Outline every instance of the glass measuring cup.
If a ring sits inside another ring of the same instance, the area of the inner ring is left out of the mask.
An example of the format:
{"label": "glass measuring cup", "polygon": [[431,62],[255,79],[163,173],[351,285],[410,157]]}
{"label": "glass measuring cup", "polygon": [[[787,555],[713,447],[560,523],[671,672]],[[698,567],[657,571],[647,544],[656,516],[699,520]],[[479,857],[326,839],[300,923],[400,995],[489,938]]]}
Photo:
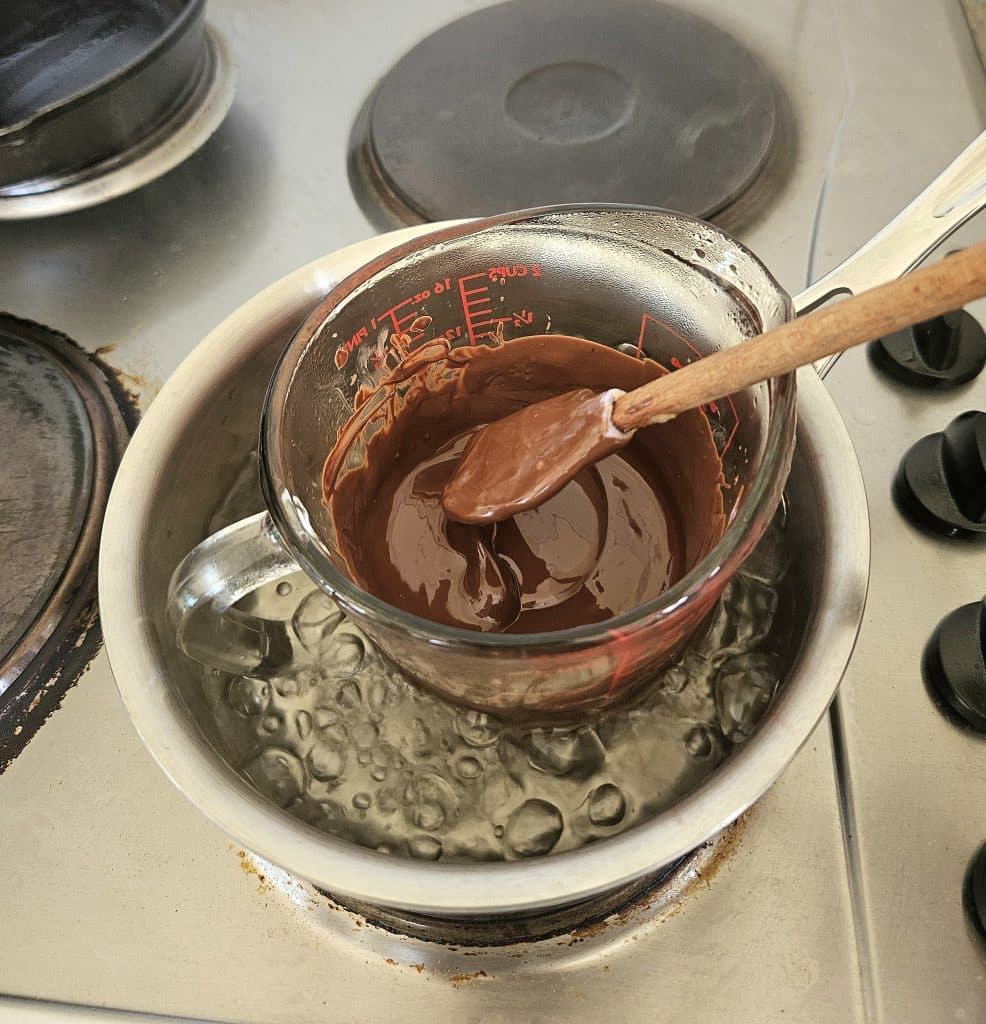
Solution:
{"label": "glass measuring cup", "polygon": [[754,255],[716,227],[667,211],[599,206],[531,211],[445,228],[384,255],[337,286],[307,319],[286,349],[271,383],[261,425],[260,472],[268,511],[206,539],[178,566],[168,602],[180,646],[199,661],[230,671],[261,674],[289,656],[283,625],[246,614],[233,606],[250,591],[301,568],[341,606],[390,659],[421,683],[456,702],[501,715],[569,712],[602,706],[624,695],[674,656],[712,609],[732,575],[759,540],[779,500],[794,449],[795,391],[793,375],[751,388],[703,410],[723,463],[726,528],[720,540],[667,592],[606,622],[557,632],[520,635],[485,634],[439,625],[395,608],[362,590],[350,577],[321,494],[322,460],[359,401],[423,342],[442,335],[454,347],[547,332],[585,337],[671,369],[775,326],[792,315],[790,300]]}

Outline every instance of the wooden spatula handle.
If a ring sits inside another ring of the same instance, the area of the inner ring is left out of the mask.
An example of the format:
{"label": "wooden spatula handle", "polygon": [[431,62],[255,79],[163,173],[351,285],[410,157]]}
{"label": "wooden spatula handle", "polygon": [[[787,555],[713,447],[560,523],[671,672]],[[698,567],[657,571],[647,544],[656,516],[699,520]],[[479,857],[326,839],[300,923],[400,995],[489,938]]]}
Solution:
{"label": "wooden spatula handle", "polygon": [[620,430],[628,431],[661,421],[838,352],[869,341],[962,306],[986,295],[986,243],[980,243],[933,265],[853,297],[813,311],[754,338],[701,359],[616,399],[611,419]]}

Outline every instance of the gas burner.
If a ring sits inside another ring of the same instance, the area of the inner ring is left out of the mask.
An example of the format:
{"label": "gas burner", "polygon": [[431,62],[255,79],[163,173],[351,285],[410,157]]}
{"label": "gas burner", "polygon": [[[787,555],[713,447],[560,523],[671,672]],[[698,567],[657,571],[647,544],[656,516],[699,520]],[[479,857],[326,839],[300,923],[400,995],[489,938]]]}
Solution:
{"label": "gas burner", "polygon": [[204,144],[220,125],[232,103],[236,81],[236,70],[224,38],[214,29],[207,25],[203,50],[194,81],[183,100],[154,131],[127,150],[70,173],[55,174],[0,187],[0,220],[16,220],[56,215],[82,209],[131,192],[160,177],[190,156]]}
{"label": "gas burner", "polygon": [[657,918],[673,911],[685,900],[698,880],[709,881],[735,849],[743,833],[745,816],[674,863],[652,874],[566,907],[502,916],[439,917],[379,907],[315,889],[332,902],[380,928],[428,942],[457,947],[494,949],[521,944],[532,944],[567,935],[574,941],[592,936],[631,917]]}
{"label": "gas burner", "polygon": [[0,481],[0,531],[4,536],[5,583],[0,612],[0,770],[19,751],[92,657],[99,637],[92,635],[96,614],[95,578],[98,541],[110,485],[135,417],[120,390],[100,366],[64,336],[39,325],[0,314],[0,429],[7,455]]}
{"label": "gas burner", "polygon": [[356,123],[350,142],[350,175],[358,198],[372,221],[416,223],[567,202],[605,202],[663,206],[707,219],[743,194],[763,169],[772,145],[779,113],[776,87],[758,58],[724,31],[690,13],[662,4],[629,0],[618,7],[565,0],[517,0],[473,13],[444,27],[410,50],[376,87]]}

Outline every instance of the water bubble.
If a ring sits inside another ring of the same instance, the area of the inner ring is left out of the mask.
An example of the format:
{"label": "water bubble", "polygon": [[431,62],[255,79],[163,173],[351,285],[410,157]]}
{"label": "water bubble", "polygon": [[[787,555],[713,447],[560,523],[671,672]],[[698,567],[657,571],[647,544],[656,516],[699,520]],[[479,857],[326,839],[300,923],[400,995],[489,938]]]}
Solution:
{"label": "water bubble", "polygon": [[292,592],[293,588],[291,583],[287,581],[282,581],[276,585],[276,592],[278,596],[285,597],[289,595]]}
{"label": "water bubble", "polygon": [[304,782],[304,769],[299,759],[288,751],[274,747],[268,747],[245,766],[245,771],[260,791],[281,807],[286,807],[300,796]]}
{"label": "water bubble", "polygon": [[657,681],[657,687],[660,692],[671,695],[676,695],[682,692],[690,680],[690,676],[685,665],[679,662],[671,665],[662,673]]}
{"label": "water bubble", "polygon": [[507,843],[518,856],[526,857],[546,854],[554,847],[561,835],[563,828],[563,818],[558,808],[553,804],[541,799],[529,799],[513,811],[507,821],[505,834]]}
{"label": "water bubble", "polygon": [[322,730],[339,722],[341,717],[339,712],[333,709],[326,707],[318,707],[315,711],[315,722],[318,729]]}
{"label": "water bubble", "polygon": [[774,589],[754,579],[737,574],[729,583],[714,613],[708,630],[696,646],[695,651],[709,659],[721,659],[725,656],[747,650],[764,638],[772,626],[776,611],[778,598]]}
{"label": "water bubble", "polygon": [[333,801],[326,800],[319,802],[318,807],[327,822],[332,822],[338,819],[341,815],[341,808]]}
{"label": "water bubble", "polygon": [[714,744],[712,736],[708,728],[700,724],[691,729],[686,736],[684,741],[685,749],[692,758],[703,759],[711,754]]}
{"label": "water bubble", "polygon": [[412,812],[412,819],[416,825],[428,831],[436,830],[444,824],[445,816],[443,809],[439,805],[426,802],[415,807]]}
{"label": "water bubble", "polygon": [[607,783],[596,788],[591,794],[589,800],[588,812],[590,821],[597,826],[612,826],[623,820],[626,812],[626,805],[624,797],[619,788],[611,783]]}
{"label": "water bubble", "polygon": [[430,731],[421,718],[415,717],[411,724],[411,737],[410,737],[412,753],[417,757],[424,757],[428,755],[432,752],[432,739]]}
{"label": "water bubble", "polygon": [[722,667],[716,678],[715,698],[720,727],[725,736],[734,743],[741,743],[749,738],[770,704],[777,682],[770,658],[759,654],[750,654],[733,658]]}
{"label": "water bubble", "polygon": [[310,668],[303,668],[293,674],[275,677],[272,681],[273,688],[280,696],[287,697],[304,696],[315,686],[321,682],[321,677],[317,670]]}
{"label": "water bubble", "polygon": [[335,676],[348,676],[355,675],[361,667],[365,654],[365,646],[358,636],[348,634],[341,637],[336,637],[333,646],[324,660]]}
{"label": "water bubble", "polygon": [[467,780],[476,778],[482,770],[482,766],[476,758],[469,756],[463,756],[458,761],[456,765],[456,771],[460,778]]}
{"label": "water bubble", "polygon": [[399,802],[395,794],[390,790],[380,790],[377,795],[377,806],[380,811],[386,814],[392,814],[399,808]]}
{"label": "water bubble", "polygon": [[396,750],[390,744],[384,743],[378,743],[371,749],[371,755],[373,763],[380,767],[388,768],[396,765],[401,760]]}
{"label": "water bubble", "polygon": [[373,781],[381,782],[385,780],[388,774],[387,768],[376,766],[371,770],[371,777],[375,780]]}
{"label": "water bubble", "polygon": [[375,743],[378,738],[379,734],[377,727],[371,722],[360,722],[350,728],[349,733],[351,739],[356,744],[358,748],[369,748]]}
{"label": "water bubble", "polygon": [[305,710],[301,710],[297,714],[295,719],[296,725],[300,738],[305,739],[311,734],[313,727],[313,720],[311,714]]}
{"label": "water bubble", "polygon": [[412,824],[429,831],[439,828],[447,822],[452,823],[458,815],[460,804],[458,796],[447,781],[437,774],[429,773],[412,779],[405,788],[404,797],[406,804],[405,815]]}
{"label": "water bubble", "polygon": [[362,703],[362,694],[358,683],[354,680],[349,680],[342,685],[337,693],[336,699],[338,704],[342,707],[351,710],[360,707]]}
{"label": "water bubble", "polygon": [[324,647],[343,617],[341,612],[332,600],[322,590],[315,590],[305,597],[299,605],[292,619],[292,628],[302,646],[310,653],[317,654]]}
{"label": "water bubble", "polygon": [[387,844],[381,844],[376,847],[376,852],[386,855],[391,855],[395,852],[395,848],[391,845]]}
{"label": "water bubble", "polygon": [[341,746],[348,746],[348,737],[345,727],[341,724],[335,724],[326,727],[320,731],[320,736],[323,742],[334,744]]}
{"label": "water bubble", "polygon": [[782,501],[781,505],[757,546],[744,562],[740,570],[744,576],[751,577],[769,586],[777,584],[784,576],[790,564],[792,556],[791,546],[785,543],[785,532],[787,513],[786,503]]}
{"label": "water bubble", "polygon": [[471,746],[479,748],[492,745],[500,738],[501,726],[497,721],[480,712],[474,711],[467,711],[459,714],[456,719],[456,728],[463,740]]}
{"label": "water bubble", "polygon": [[243,716],[248,717],[261,714],[266,708],[270,700],[271,694],[270,686],[265,681],[250,677],[237,677],[232,680],[228,693],[228,701],[231,707]]}
{"label": "water bubble", "polygon": [[370,708],[377,712],[382,712],[388,703],[389,688],[385,680],[379,678],[374,680],[369,689],[367,696],[367,702]]}
{"label": "water bubble", "polygon": [[410,685],[398,672],[392,671],[387,676],[389,684],[387,694],[388,703],[399,703],[402,699],[404,695],[413,695],[416,691]]}
{"label": "water bubble", "polygon": [[308,759],[312,774],[316,778],[324,782],[335,781],[343,775],[346,763],[346,751],[344,746],[322,742],[317,742],[309,754]]}
{"label": "water bubble", "polygon": [[265,732],[272,734],[278,731],[281,725],[282,718],[278,715],[274,714],[268,716],[263,720],[262,727]]}
{"label": "water bubble", "polygon": [[561,776],[576,772],[581,777],[588,777],[601,763],[604,753],[598,739],[591,728],[575,729],[537,729],[528,734],[524,744],[530,765],[540,772]]}
{"label": "water bubble", "polygon": [[359,810],[366,810],[370,807],[372,802],[370,795],[364,792],[359,792],[354,795],[352,799],[352,803],[355,808]]}
{"label": "water bubble", "polygon": [[425,835],[411,839],[409,843],[409,850],[412,856],[417,859],[436,861],[441,857],[443,850],[442,843],[433,836]]}
{"label": "water bubble", "polygon": [[371,761],[371,754],[369,749],[365,748],[358,749],[357,757],[358,763],[363,766],[369,765]]}
{"label": "water bubble", "polygon": [[492,831],[494,836],[499,839],[503,837],[505,831],[503,825],[495,825]]}

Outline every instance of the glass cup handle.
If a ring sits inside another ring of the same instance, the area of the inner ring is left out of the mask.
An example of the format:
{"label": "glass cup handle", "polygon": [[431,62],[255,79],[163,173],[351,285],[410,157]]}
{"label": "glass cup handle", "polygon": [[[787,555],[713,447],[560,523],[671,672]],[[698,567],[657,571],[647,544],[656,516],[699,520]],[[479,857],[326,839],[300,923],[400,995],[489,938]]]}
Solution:
{"label": "glass cup handle", "polygon": [[254,674],[279,667],[291,658],[291,646],[286,623],[262,618],[235,608],[236,603],[252,591],[301,570],[284,547],[268,513],[264,512],[235,523],[213,534],[194,548],[177,567],[170,582],[167,606],[169,618],[176,631],[177,644],[184,653],[204,665],[237,674]]}
{"label": "glass cup handle", "polygon": [[[952,163],[899,214],[859,249],[831,271],[793,298],[797,315],[810,311],[836,295],[857,293],[895,279],[912,269],[965,222],[986,206],[986,131],[961,152]],[[840,356],[836,355],[819,361],[815,367],[823,377]]]}

